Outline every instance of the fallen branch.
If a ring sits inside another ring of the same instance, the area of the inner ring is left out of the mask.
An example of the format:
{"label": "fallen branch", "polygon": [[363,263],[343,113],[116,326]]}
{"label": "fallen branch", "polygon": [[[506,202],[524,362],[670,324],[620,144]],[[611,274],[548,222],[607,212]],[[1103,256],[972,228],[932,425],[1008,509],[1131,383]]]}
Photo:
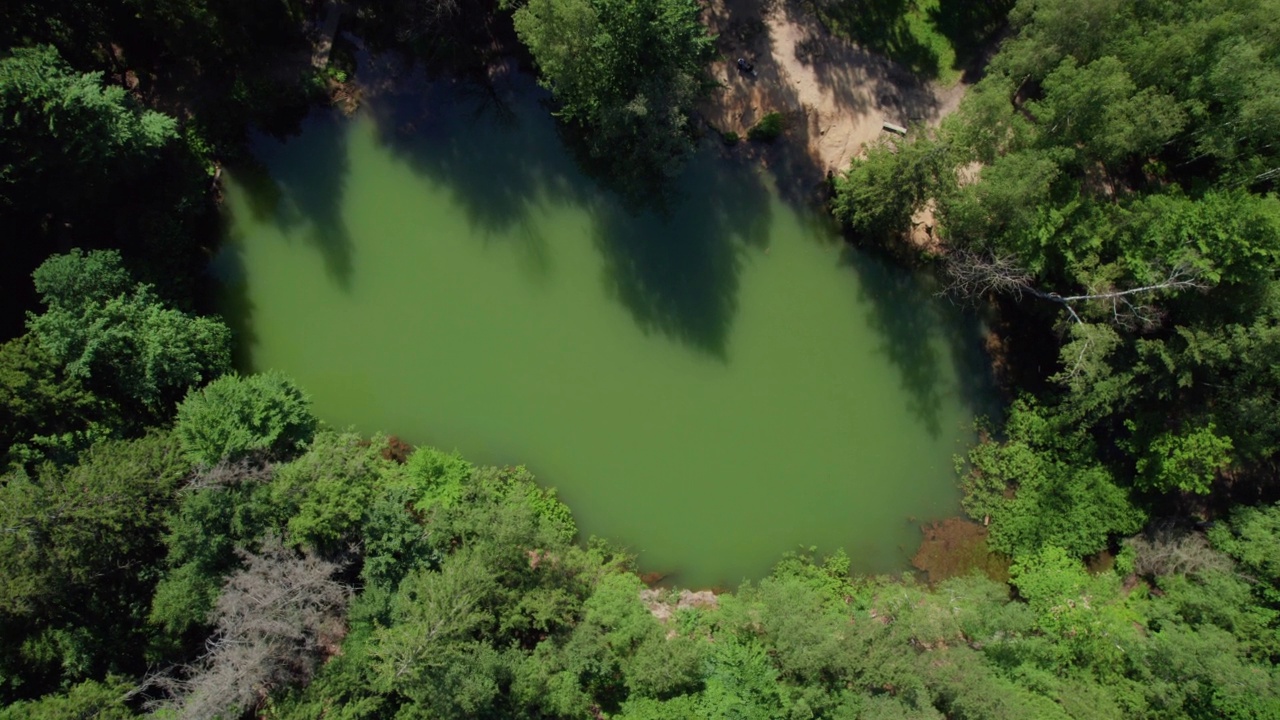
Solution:
{"label": "fallen branch", "polygon": [[951,254],[944,269],[951,282],[939,294],[970,301],[993,294],[1011,295],[1020,301],[1024,294],[1059,304],[1066,310],[1072,321],[1083,324],[1084,322],[1076,308],[1077,304],[1101,301],[1110,303],[1112,322],[1125,327],[1140,326],[1146,328],[1152,327],[1158,323],[1158,310],[1152,305],[1136,302],[1137,298],[1159,292],[1204,288],[1196,272],[1182,265],[1173,266],[1160,281],[1139,287],[1101,292],[1092,290],[1086,293],[1066,296],[1050,291],[1041,290],[1032,284],[1032,275],[1020,266],[1012,255],[996,256],[961,250]]}

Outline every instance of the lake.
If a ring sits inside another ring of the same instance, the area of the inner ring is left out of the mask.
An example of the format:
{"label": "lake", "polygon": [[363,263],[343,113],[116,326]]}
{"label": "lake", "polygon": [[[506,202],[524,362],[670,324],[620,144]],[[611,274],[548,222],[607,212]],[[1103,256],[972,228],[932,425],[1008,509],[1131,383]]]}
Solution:
{"label": "lake", "polygon": [[293,376],[313,397],[318,414],[331,426],[398,435],[405,440],[456,450],[477,463],[525,464],[571,506],[583,535],[601,535],[639,554],[642,570],[662,572],[683,586],[731,585],[762,576],[787,550],[846,548],[860,572],[901,571],[920,540],[919,524],[959,512],[953,460],[973,439],[972,420],[991,398],[977,321],[935,296],[931,280],[845,246],[821,214],[785,203],[766,175],[734,153],[707,147],[692,161],[668,203],[636,209],[583,175],[562,142],[539,93],[519,78],[489,90],[441,83],[371,100],[353,119],[326,113],[310,116],[297,136],[254,144],[261,167],[227,173],[228,238],[216,262],[244,370],[279,369]]}

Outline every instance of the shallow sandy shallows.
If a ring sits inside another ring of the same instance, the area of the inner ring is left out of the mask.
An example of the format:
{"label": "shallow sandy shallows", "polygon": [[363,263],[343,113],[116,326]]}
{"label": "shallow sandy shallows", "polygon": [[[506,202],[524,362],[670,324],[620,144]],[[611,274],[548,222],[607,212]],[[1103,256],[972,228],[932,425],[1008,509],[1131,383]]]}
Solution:
{"label": "shallow sandy shallows", "polygon": [[[765,159],[778,170],[807,181],[843,170],[864,145],[882,135],[885,121],[899,125],[934,124],[957,107],[966,87],[961,83],[948,87],[922,80],[901,66],[830,34],[807,7],[796,0],[711,0],[705,16],[724,60],[713,65],[712,75],[721,85],[701,107],[704,118],[719,131],[734,131],[742,135],[767,112],[778,111],[787,115],[788,124],[783,147]],[[755,74],[740,73],[734,62],[741,56],[754,64]]]}

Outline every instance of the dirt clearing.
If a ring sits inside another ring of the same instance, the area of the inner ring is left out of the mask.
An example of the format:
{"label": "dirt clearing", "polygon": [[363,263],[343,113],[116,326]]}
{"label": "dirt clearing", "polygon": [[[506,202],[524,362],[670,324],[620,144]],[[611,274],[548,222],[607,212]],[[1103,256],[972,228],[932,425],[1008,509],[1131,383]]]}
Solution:
{"label": "dirt clearing", "polygon": [[[713,77],[721,84],[700,109],[707,122],[721,132],[735,131],[741,136],[765,114],[776,110],[787,117],[787,131],[774,147],[761,152],[765,162],[782,177],[810,187],[831,172],[841,172],[866,143],[882,135],[884,122],[907,126],[921,123],[933,125],[957,107],[966,87],[962,82],[948,87],[923,80],[905,68],[826,31],[807,4],[793,0],[711,0],[705,15],[723,58],[712,66]],[[735,64],[742,57],[754,66],[754,73],[741,72]]]}

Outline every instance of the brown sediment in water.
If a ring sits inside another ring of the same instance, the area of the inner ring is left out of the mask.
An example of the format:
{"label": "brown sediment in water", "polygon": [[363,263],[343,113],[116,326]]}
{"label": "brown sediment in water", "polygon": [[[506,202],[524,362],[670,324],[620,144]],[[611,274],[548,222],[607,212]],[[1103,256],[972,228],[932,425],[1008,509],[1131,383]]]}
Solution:
{"label": "brown sediment in water", "polygon": [[652,588],[660,585],[664,579],[668,577],[668,573],[658,572],[645,572],[639,574],[641,582],[647,586]]}
{"label": "brown sediment in water", "polygon": [[385,459],[400,464],[406,464],[408,457],[414,452],[414,446],[395,435],[390,435],[387,439],[387,443],[380,455]]}
{"label": "brown sediment in water", "polygon": [[924,537],[920,548],[911,561],[913,566],[924,573],[929,583],[936,583],[949,578],[966,575],[976,570],[999,582],[1007,582],[1009,575],[1010,559],[991,551],[987,544],[987,528],[977,523],[956,517],[943,520],[921,527]]}

